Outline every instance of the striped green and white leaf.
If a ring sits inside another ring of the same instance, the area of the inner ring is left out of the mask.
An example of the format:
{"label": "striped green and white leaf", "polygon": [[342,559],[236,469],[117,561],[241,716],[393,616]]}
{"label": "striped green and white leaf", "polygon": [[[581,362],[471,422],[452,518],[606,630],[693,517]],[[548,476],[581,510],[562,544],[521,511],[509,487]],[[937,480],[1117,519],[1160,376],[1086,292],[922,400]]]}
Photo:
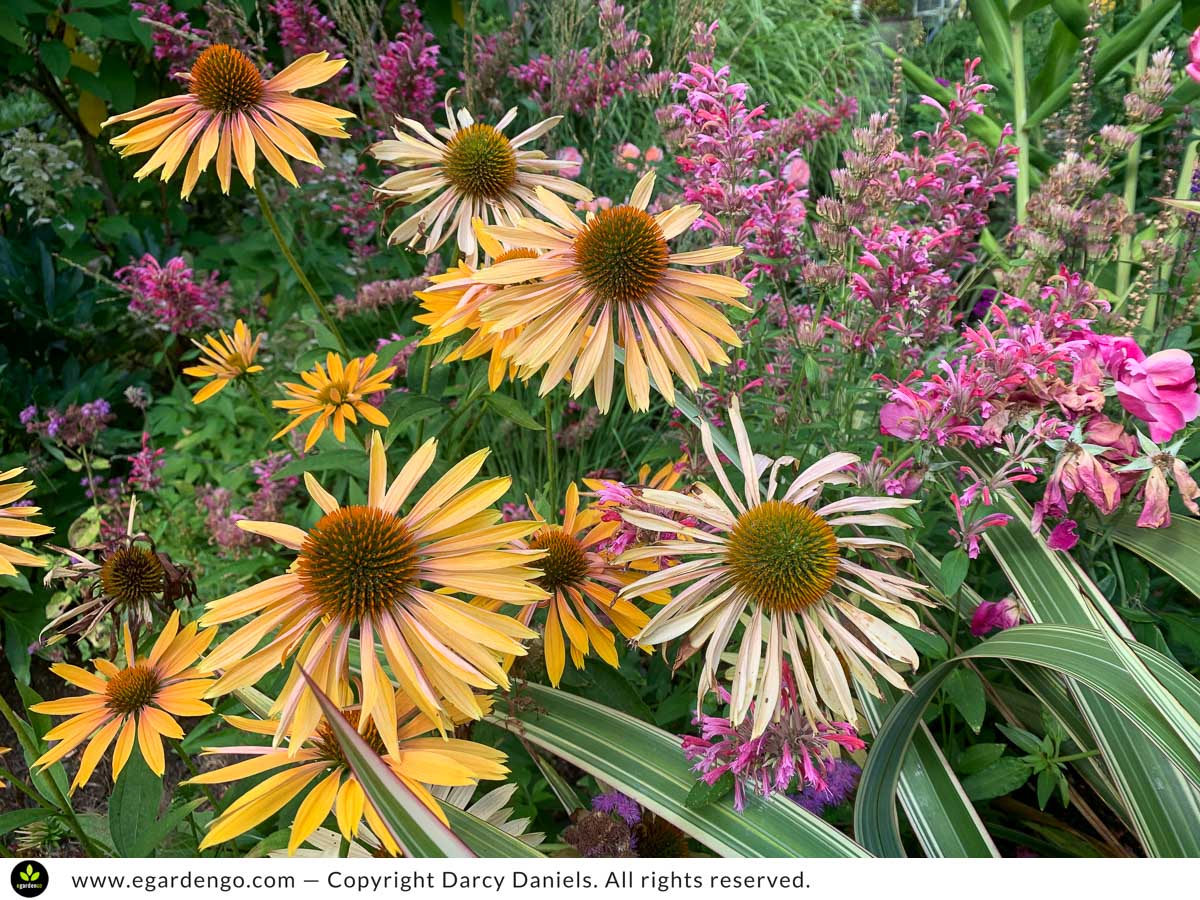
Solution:
{"label": "striped green and white leaf", "polygon": [[697,809],[688,808],[686,800],[697,779],[684,758],[677,737],[636,718],[575,695],[536,684],[522,682],[516,690],[523,701],[504,712],[500,703],[489,719],[535,745],[574,764],[635,800],[723,857],[861,857],[870,855],[865,849],[822,820],[811,815],[792,802],[779,796],[750,805],[739,814],[728,800]]}
{"label": "striped green and white leaf", "polygon": [[1137,517],[1132,512],[1127,512],[1115,522],[1109,535],[1117,543],[1140,555],[1177,581],[1196,597],[1200,599],[1200,520],[1185,516],[1173,516],[1171,526],[1164,528],[1139,528],[1136,524]]}
{"label": "striped green and white leaf", "polygon": [[475,856],[470,847],[432,812],[396,775],[386,763],[376,754],[328,696],[324,694],[307,673],[301,670],[360,785],[394,840],[408,857],[425,858],[465,858]]}
{"label": "striped green and white leaf", "polygon": [[[1125,816],[1148,854],[1159,856],[1200,856],[1200,830],[1193,826],[1200,818],[1200,793],[1158,744],[1150,742],[1108,698],[1088,685],[1072,679],[1068,688],[1093,736],[1124,807]],[[1133,636],[1105,597],[1069,555],[1051,551],[1042,539],[1029,530],[1029,504],[1007,492],[997,494],[998,509],[1015,517],[1008,527],[989,529],[984,538],[1034,622],[1065,624],[1106,634],[1111,649],[1113,636],[1127,642]],[[1145,679],[1145,673],[1126,672],[1125,679]]]}

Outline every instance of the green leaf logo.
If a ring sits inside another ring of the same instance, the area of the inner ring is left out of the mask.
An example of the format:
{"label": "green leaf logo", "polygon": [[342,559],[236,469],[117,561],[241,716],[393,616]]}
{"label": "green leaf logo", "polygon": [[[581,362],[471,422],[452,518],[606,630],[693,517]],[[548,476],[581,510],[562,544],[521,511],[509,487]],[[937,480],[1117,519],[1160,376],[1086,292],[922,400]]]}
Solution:
{"label": "green leaf logo", "polygon": [[25,870],[21,874],[22,878],[27,881],[36,881],[40,873],[35,872],[31,866],[27,866]]}
{"label": "green leaf logo", "polygon": [[47,889],[48,877],[46,869],[36,861],[26,860],[17,863],[11,870],[10,883],[16,895],[26,898],[35,898],[41,895]]}

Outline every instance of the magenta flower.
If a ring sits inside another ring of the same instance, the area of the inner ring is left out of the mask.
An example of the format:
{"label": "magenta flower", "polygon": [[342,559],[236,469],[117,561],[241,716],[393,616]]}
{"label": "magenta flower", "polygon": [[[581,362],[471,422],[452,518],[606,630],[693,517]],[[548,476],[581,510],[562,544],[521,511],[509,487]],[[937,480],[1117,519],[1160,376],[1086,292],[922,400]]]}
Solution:
{"label": "magenta flower", "polygon": [[[727,715],[700,715],[694,721],[701,726],[701,736],[687,735],[682,738],[682,750],[706,784],[713,785],[727,772],[734,776],[734,805],[739,812],[745,808],[747,787],[764,797],[791,790],[802,791],[810,787],[821,793],[828,790],[832,764],[837,759],[838,747],[850,753],[863,749],[865,745],[851,725],[844,722],[813,722],[805,716],[798,699],[794,675],[785,662],[780,687],[780,698],[775,719],[758,738],[751,738],[753,712],[736,727],[731,725]],[[729,702],[730,696],[723,686],[717,686],[717,693],[724,702]]]}
{"label": "magenta flower", "polygon": [[970,628],[973,635],[977,637],[983,637],[993,631],[1009,629],[1020,624],[1021,616],[1019,605],[1015,599],[1010,596],[999,601],[982,601],[973,615]]}
{"label": "magenta flower", "polygon": [[1200,27],[1193,34],[1189,42],[1189,54],[1190,60],[1188,64],[1185,68],[1186,73],[1195,81],[1200,82]]}
{"label": "magenta flower", "polygon": [[1071,519],[1065,519],[1056,525],[1052,530],[1047,540],[1048,546],[1052,549],[1062,551],[1069,551],[1078,543],[1079,537],[1076,531],[1077,523]]}
{"label": "magenta flower", "polygon": [[1157,352],[1141,360],[1132,358],[1127,361],[1122,374],[1116,384],[1117,395],[1126,411],[1149,424],[1151,440],[1160,443],[1167,440],[1200,414],[1200,401],[1192,357],[1185,350],[1171,349]]}
{"label": "magenta flower", "polygon": [[1139,527],[1148,528],[1170,527],[1171,521],[1168,475],[1173,477],[1185,507],[1194,515],[1200,514],[1200,508],[1196,501],[1200,496],[1200,488],[1191,475],[1185,463],[1169,453],[1161,453],[1154,456],[1142,492],[1143,507],[1137,523]]}

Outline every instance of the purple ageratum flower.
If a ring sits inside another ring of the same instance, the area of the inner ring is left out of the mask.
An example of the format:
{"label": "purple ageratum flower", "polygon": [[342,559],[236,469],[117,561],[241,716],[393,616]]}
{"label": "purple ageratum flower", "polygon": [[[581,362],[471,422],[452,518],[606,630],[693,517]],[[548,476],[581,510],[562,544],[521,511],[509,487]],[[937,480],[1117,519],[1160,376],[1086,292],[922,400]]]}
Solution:
{"label": "purple ageratum flower", "polygon": [[[682,750],[706,784],[712,785],[728,772],[734,776],[734,805],[739,812],[745,809],[747,787],[764,797],[791,789],[794,783],[801,790],[810,786],[822,792],[829,787],[830,768],[838,748],[854,753],[866,747],[851,724],[843,722],[813,722],[800,706],[795,678],[790,667],[784,664],[777,717],[757,739],[752,734],[753,711],[736,727],[730,725],[727,717],[702,715],[693,720],[702,727],[700,736],[688,735],[682,738]],[[716,689],[722,701],[728,703],[731,697],[721,685]]]}
{"label": "purple ageratum flower", "polygon": [[973,614],[970,628],[973,635],[977,637],[982,637],[996,630],[1005,630],[1016,626],[1020,624],[1021,615],[1019,606],[1015,598],[1010,597],[997,601],[982,601]]}
{"label": "purple ageratum flower", "polygon": [[591,805],[593,811],[611,813],[623,819],[630,827],[639,824],[642,818],[642,811],[640,806],[632,799],[617,791],[610,791],[598,795],[592,798]]}
{"label": "purple ageratum flower", "polygon": [[849,761],[835,758],[826,766],[824,789],[813,785],[806,785],[799,793],[790,795],[790,799],[814,815],[821,815],[825,810],[836,807],[847,801],[857,786],[861,772],[860,767]]}

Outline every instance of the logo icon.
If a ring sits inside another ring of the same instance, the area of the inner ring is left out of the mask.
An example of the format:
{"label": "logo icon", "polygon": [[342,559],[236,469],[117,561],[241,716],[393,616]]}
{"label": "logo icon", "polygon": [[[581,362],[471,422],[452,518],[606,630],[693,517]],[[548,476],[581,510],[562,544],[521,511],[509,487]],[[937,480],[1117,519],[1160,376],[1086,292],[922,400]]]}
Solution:
{"label": "logo icon", "polygon": [[18,896],[26,898],[35,898],[41,895],[46,889],[48,882],[48,873],[45,867],[37,861],[25,860],[17,864],[12,871],[11,878],[11,884],[14,891]]}

